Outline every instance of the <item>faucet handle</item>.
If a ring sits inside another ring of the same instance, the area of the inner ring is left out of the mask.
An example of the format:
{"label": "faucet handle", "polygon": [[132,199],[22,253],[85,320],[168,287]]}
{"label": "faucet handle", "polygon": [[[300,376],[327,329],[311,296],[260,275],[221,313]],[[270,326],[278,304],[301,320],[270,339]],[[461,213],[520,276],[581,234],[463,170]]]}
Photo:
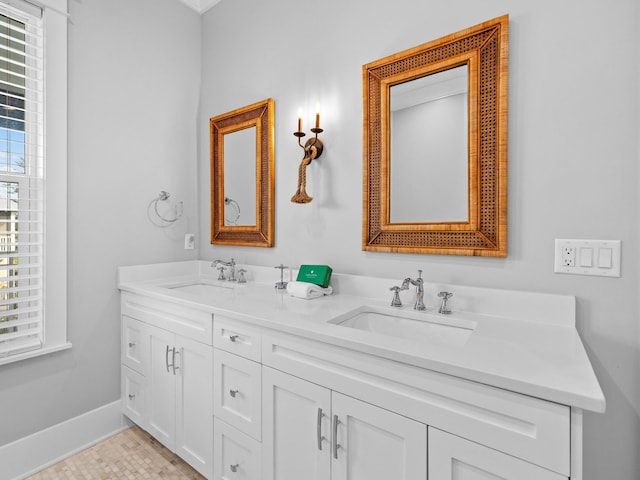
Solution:
{"label": "faucet handle", "polygon": [[226,280],[226,278],[224,274],[225,268],[225,267],[221,265],[217,267],[217,268],[219,272],[218,280]]}
{"label": "faucet handle", "polygon": [[244,283],[246,283],[246,279],[244,275],[247,271],[246,269],[242,268],[240,268],[237,273],[238,273],[238,277],[237,281],[239,284]]}
{"label": "faucet handle", "polygon": [[453,293],[452,293],[444,291],[438,293],[438,297],[442,297],[442,303],[439,309],[439,313],[442,314],[450,314],[452,313],[450,309],[447,304],[448,300],[453,296]]}
{"label": "faucet handle", "polygon": [[276,266],[273,268],[280,269],[280,281],[275,283],[275,287],[277,290],[281,290],[286,289],[288,282],[284,281],[284,270],[288,268],[290,268],[281,263],[279,266]]}
{"label": "faucet handle", "polygon": [[390,305],[393,307],[401,307],[402,303],[399,296],[399,291],[403,290],[402,289],[402,288],[398,286],[394,286],[390,288],[390,291],[393,291],[394,293],[392,301]]}

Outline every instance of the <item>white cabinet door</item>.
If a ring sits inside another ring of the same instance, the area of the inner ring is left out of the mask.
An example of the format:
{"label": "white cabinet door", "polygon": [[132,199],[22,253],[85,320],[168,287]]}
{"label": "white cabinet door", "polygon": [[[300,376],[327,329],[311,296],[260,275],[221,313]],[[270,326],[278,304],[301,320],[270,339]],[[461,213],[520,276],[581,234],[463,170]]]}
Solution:
{"label": "white cabinet door", "polygon": [[150,358],[147,382],[147,406],[149,433],[171,450],[175,448],[175,377],[172,366],[174,359],[174,345],[175,335],[162,329],[148,326],[149,336]]}
{"label": "white cabinet door", "polygon": [[175,362],[176,430],[175,452],[201,473],[211,479],[212,473],[213,451],[213,382],[212,347],[177,335],[174,344],[176,349]]}
{"label": "white cabinet door", "polygon": [[427,476],[427,427],[423,424],[355,399],[340,394],[290,375],[263,366],[263,444],[264,480],[425,480]]}
{"label": "white cabinet door", "polygon": [[465,439],[430,427],[429,432],[429,480],[567,480],[567,477]]}
{"label": "white cabinet door", "polygon": [[263,480],[330,480],[330,425],[331,411],[330,404],[331,394],[330,390],[267,367],[263,367]]}
{"label": "white cabinet door", "polygon": [[332,454],[332,480],[425,480],[427,476],[427,427],[423,424],[375,406],[338,393],[332,392],[332,433],[333,437]]}

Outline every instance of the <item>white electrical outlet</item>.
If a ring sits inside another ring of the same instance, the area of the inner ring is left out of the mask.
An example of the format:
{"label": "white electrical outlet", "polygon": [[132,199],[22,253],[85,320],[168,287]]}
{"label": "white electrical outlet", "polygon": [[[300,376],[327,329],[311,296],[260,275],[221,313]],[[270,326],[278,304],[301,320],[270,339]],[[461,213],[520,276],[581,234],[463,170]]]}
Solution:
{"label": "white electrical outlet", "polygon": [[566,267],[575,267],[576,251],[576,246],[566,245],[562,247],[561,256],[562,254],[562,265]]}
{"label": "white electrical outlet", "polygon": [[195,246],[195,235],[191,233],[186,233],[184,239],[184,249],[187,250],[193,250]]}
{"label": "white electrical outlet", "polygon": [[621,240],[588,240],[566,239],[555,239],[555,251],[554,272],[561,273],[597,276],[620,277],[621,273]]}

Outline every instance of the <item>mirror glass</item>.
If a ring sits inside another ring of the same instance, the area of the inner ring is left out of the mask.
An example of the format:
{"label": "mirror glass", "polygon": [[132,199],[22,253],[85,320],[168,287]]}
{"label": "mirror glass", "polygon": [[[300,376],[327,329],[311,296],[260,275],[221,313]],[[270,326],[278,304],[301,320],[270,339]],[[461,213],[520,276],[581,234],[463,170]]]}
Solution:
{"label": "mirror glass", "polygon": [[256,222],[256,160],[257,156],[256,145],[256,126],[225,134],[224,139],[224,225],[255,226]]}
{"label": "mirror glass", "polygon": [[391,86],[390,91],[390,223],[467,222],[469,217],[468,151],[468,67],[467,64]]}
{"label": "mirror glass", "polygon": [[210,192],[211,244],[265,247],[274,247],[274,195],[275,191],[274,164],[274,99],[267,99],[262,101],[210,118],[210,143],[211,163]]}

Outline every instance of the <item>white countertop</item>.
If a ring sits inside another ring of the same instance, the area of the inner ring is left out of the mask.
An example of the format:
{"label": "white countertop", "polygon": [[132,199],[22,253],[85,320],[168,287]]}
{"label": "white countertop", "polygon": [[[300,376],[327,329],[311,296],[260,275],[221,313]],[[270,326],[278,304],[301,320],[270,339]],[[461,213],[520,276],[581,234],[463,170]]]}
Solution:
{"label": "white countertop", "polygon": [[[215,289],[216,293],[194,294],[168,287],[185,284],[205,279],[210,283],[217,283],[208,262],[193,261],[119,268],[119,288],[125,291],[167,301],[248,322],[258,326],[270,328],[424,368],[586,410],[604,412],[607,404],[575,326],[575,301],[574,297],[449,285],[425,284],[426,315],[437,315],[437,291],[445,290],[454,292],[452,316],[439,316],[446,322],[452,319],[475,324],[475,328],[463,346],[447,346],[428,339],[406,340],[328,323],[332,319],[365,305],[399,311],[388,306],[392,296],[389,287],[398,284],[398,280],[380,279],[334,274],[332,281],[335,291],[333,295],[310,300],[291,297],[284,291],[277,291],[269,280],[277,281],[278,271],[264,267],[246,266],[248,283],[240,285],[224,282],[219,285],[233,287]],[[404,292],[402,310],[412,310],[410,292]]]}

